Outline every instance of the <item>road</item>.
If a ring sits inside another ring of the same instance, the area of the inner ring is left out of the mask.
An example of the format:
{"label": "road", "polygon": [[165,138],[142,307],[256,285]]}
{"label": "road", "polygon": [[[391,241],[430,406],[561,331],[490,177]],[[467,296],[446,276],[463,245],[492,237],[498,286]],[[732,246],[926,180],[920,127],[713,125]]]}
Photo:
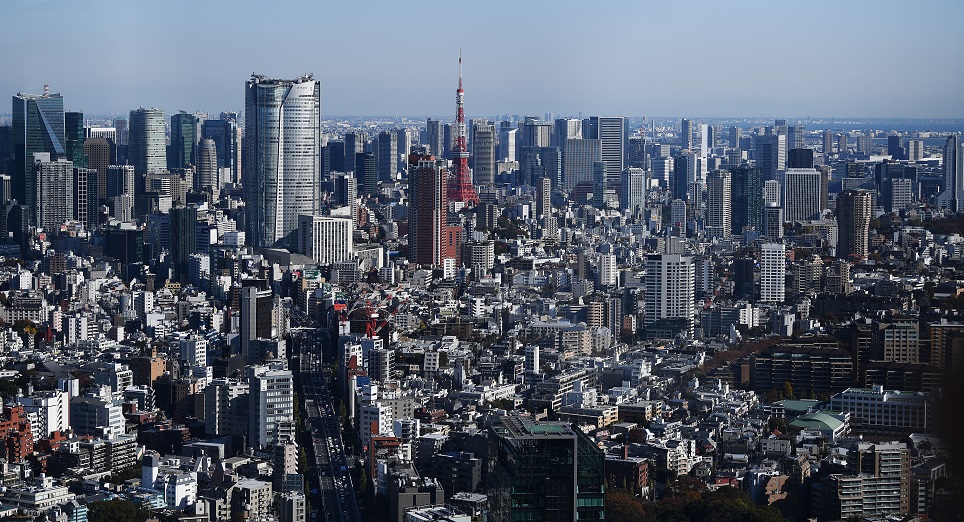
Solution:
{"label": "road", "polygon": [[[303,416],[305,428],[311,432],[312,442],[310,456],[314,461],[313,472],[317,474],[324,521],[359,522],[360,516],[350,472],[350,460],[346,454],[341,435],[340,424],[325,377],[321,352],[322,343],[315,328],[318,324],[295,309],[292,314],[292,326],[299,328],[303,337],[298,368],[301,386],[301,395],[305,409]],[[318,520],[317,514],[313,514],[313,519]]]}

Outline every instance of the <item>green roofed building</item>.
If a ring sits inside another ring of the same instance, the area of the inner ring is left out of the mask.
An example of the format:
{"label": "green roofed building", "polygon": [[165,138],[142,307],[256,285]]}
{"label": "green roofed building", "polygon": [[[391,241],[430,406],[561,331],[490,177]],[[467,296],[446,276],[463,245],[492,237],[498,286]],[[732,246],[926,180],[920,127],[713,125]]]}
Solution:
{"label": "green roofed building", "polygon": [[836,412],[821,411],[801,415],[789,423],[792,427],[806,430],[819,431],[824,435],[828,442],[833,442],[846,435],[849,430],[849,414]]}

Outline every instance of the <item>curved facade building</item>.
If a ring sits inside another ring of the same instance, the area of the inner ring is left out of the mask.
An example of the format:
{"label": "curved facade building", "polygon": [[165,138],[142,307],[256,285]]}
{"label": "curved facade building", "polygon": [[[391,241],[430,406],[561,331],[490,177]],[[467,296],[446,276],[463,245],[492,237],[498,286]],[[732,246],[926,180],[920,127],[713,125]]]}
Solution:
{"label": "curved facade building", "polygon": [[215,195],[220,190],[220,183],[218,171],[218,161],[216,143],[211,138],[205,138],[200,141],[198,148],[198,159],[196,183],[196,188],[202,191],[207,191]]}
{"label": "curved facade building", "polygon": [[246,213],[246,229],[249,243],[255,247],[294,246],[298,227],[298,215],[313,214],[317,206],[321,159],[320,112],[320,82],[308,75],[292,80],[278,80],[256,75],[246,82],[245,107],[245,129],[243,146],[242,179]]}
{"label": "curved facade building", "polygon": [[141,174],[149,172],[159,172],[167,170],[166,131],[164,115],[161,110],[140,108],[130,111],[129,145],[128,157],[137,174]]}

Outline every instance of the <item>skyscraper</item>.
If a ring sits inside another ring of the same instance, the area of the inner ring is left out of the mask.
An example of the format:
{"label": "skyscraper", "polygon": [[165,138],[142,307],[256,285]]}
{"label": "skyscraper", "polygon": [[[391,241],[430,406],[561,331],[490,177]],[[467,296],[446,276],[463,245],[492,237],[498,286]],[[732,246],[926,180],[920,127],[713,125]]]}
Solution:
{"label": "skyscraper", "polygon": [[829,158],[833,153],[833,132],[830,130],[825,130],[822,134],[822,153]]}
{"label": "skyscraper", "polygon": [[547,147],[551,145],[552,137],[552,124],[533,118],[527,117],[520,127],[521,136],[519,146],[522,147]]}
{"label": "skyscraper", "polygon": [[398,138],[395,130],[381,131],[378,136],[377,147],[377,179],[380,181],[390,181],[394,178],[397,171],[398,159]]}
{"label": "skyscraper", "polygon": [[163,112],[157,109],[149,109],[142,108],[130,111],[130,120],[128,157],[130,164],[134,165],[135,171],[138,175],[146,173],[163,171],[167,169],[165,126]]}
{"label": "skyscraper", "polygon": [[378,182],[377,163],[375,154],[370,152],[355,153],[355,162],[354,172],[360,191],[365,194],[374,195],[378,193]]}
{"label": "skyscraper", "polygon": [[443,161],[421,160],[409,178],[410,198],[409,223],[409,259],[412,263],[433,266],[440,265],[444,256],[444,230],[447,225],[447,209],[446,184],[448,173]]}
{"label": "skyscraper", "polygon": [[674,170],[672,182],[672,192],[674,198],[686,201],[691,199],[692,194],[689,194],[690,184],[695,183],[698,179],[698,167],[697,162],[698,158],[696,154],[692,152],[686,152],[675,158],[673,166]]}
{"label": "skyscraper", "polygon": [[426,122],[426,138],[425,143],[429,148],[429,154],[441,157],[444,149],[444,135],[443,128],[439,120],[428,118]]}
{"label": "skyscraper", "polygon": [[786,163],[787,147],[785,135],[764,135],[762,136],[756,136],[755,141],[757,164],[761,171],[765,180],[777,179],[777,172],[784,170]]}
{"label": "skyscraper", "polygon": [[578,119],[556,119],[554,122],[554,128],[551,140],[551,145],[559,148],[563,151],[567,139],[582,139],[582,121]]}
{"label": "skyscraper", "polygon": [[170,143],[168,159],[168,169],[180,169],[187,168],[192,165],[197,165],[196,149],[198,140],[197,131],[198,119],[193,115],[181,111],[171,117],[171,124]]}
{"label": "skyscraper", "polygon": [[357,198],[358,193],[357,186],[357,181],[353,175],[348,173],[338,173],[334,178],[334,186],[333,203],[340,206],[351,206],[351,218],[357,225],[357,205],[358,207]]}
{"label": "skyscraper", "polygon": [[241,172],[240,152],[239,147],[240,143],[237,125],[237,113],[230,113],[221,113],[221,117],[216,120],[211,119],[203,121],[202,128],[202,137],[212,139],[215,144],[219,169],[229,169],[229,182],[236,183],[240,180]]}
{"label": "skyscraper", "polygon": [[600,143],[598,139],[571,139],[566,141],[563,156],[563,186],[566,191],[570,191],[578,184],[592,181],[593,164],[600,160]]}
{"label": "skyscraper", "polygon": [[189,271],[191,256],[196,250],[197,207],[178,207],[170,210],[172,263],[174,280],[183,283],[189,282]]}
{"label": "skyscraper", "polygon": [[777,202],[767,203],[767,205],[764,210],[763,227],[762,231],[765,237],[771,241],[775,240],[782,239],[784,234],[783,229],[784,220],[782,206],[781,208]]}
{"label": "skyscraper", "polygon": [[63,158],[52,162],[49,153],[34,153],[34,165],[36,184],[34,191],[38,203],[33,207],[35,225],[48,231],[57,230],[65,221],[74,219],[73,163]]}
{"label": "skyscraper", "polygon": [[480,185],[487,184],[493,184],[495,181],[495,173],[496,153],[495,149],[496,141],[496,134],[495,125],[487,121],[474,123],[472,136],[473,174],[475,183]]}
{"label": "skyscraper", "polygon": [[298,227],[297,219],[300,214],[313,214],[317,205],[320,170],[320,150],[321,146],[320,125],[320,82],[307,75],[291,80],[279,80],[255,75],[246,83],[244,144],[242,150],[244,157],[242,166],[247,232],[247,241],[253,246],[272,246],[287,239],[292,245],[294,238],[288,238]]}
{"label": "skyscraper", "polygon": [[780,303],[784,301],[785,297],[786,257],[786,246],[782,243],[764,243],[761,248],[761,284],[760,301],[770,303]]}
{"label": "skyscraper", "polygon": [[695,270],[691,257],[672,254],[655,254],[646,256],[646,274],[645,278],[646,296],[645,321],[648,337],[653,338],[673,337],[678,333],[693,336],[695,320]]}
{"label": "skyscraper", "polygon": [[632,215],[641,215],[646,206],[646,175],[643,169],[634,167],[630,167],[623,170],[621,177],[620,190],[620,209],[623,213],[627,212]]}
{"label": "skyscraper", "polygon": [[718,170],[710,174],[707,181],[707,234],[714,237],[728,238],[732,232],[732,178],[730,172]]}
{"label": "skyscraper", "polygon": [[802,125],[792,125],[787,128],[787,137],[786,146],[787,150],[800,149],[806,148],[806,128]]}
{"label": "skyscraper", "polygon": [[92,230],[97,226],[99,217],[98,192],[98,179],[100,174],[96,169],[80,168],[74,167],[73,172],[73,192],[74,196],[73,211],[75,219],[83,223],[87,230]]}
{"label": "skyscraper", "polygon": [[613,185],[619,182],[619,176],[625,166],[625,148],[627,140],[626,119],[620,115],[613,117],[589,117],[589,124],[583,126],[583,137],[589,139],[598,139],[600,144],[600,156],[602,161],[606,162],[606,175],[607,183]]}
{"label": "skyscraper", "polygon": [[960,212],[964,211],[964,155],[959,135],[953,134],[948,136],[945,145],[943,155],[944,183],[944,190],[940,196],[941,206]]}
{"label": "skyscraper", "polygon": [[84,128],[84,116],[82,112],[64,112],[65,130],[65,148],[66,158],[74,163],[75,168],[84,168],[88,167],[87,160],[84,150],[85,133]]}
{"label": "skyscraper", "polygon": [[598,161],[593,163],[593,206],[599,209],[604,209],[606,206],[606,200],[605,195],[607,182],[606,175],[607,168],[605,162],[601,161]]}
{"label": "skyscraper", "polygon": [[34,153],[49,153],[49,162],[66,157],[65,119],[62,94],[50,93],[46,85],[42,95],[19,93],[13,97],[12,115],[13,119],[12,132],[13,164],[11,174],[13,199],[34,209],[37,203]]}
{"label": "skyscraper", "polygon": [[763,192],[762,175],[758,168],[743,165],[729,169],[732,175],[732,231],[741,235],[745,227],[752,227],[762,232]]}
{"label": "skyscraper", "polygon": [[197,159],[197,171],[195,179],[195,189],[199,191],[205,191],[212,194],[218,194],[220,187],[220,178],[217,153],[217,146],[215,140],[208,138],[201,140],[198,146]]}
{"label": "skyscraper", "polygon": [[364,182],[363,179],[359,179],[357,175],[355,162],[357,154],[365,152],[368,139],[367,133],[361,132],[350,132],[345,134],[344,143],[345,143],[344,154],[344,167],[346,172],[355,172],[359,182],[359,186],[363,186]]}
{"label": "skyscraper", "polygon": [[787,169],[783,181],[783,195],[782,199],[784,211],[784,218],[786,222],[815,219],[821,212],[821,192],[823,185],[822,174],[815,169]]}
{"label": "skyscraper", "polygon": [[111,165],[106,168],[105,179],[105,198],[111,198],[125,194],[133,196],[134,192],[135,174],[133,166],[129,165]]}
{"label": "skyscraper", "polygon": [[855,256],[863,258],[869,254],[869,226],[871,215],[871,195],[868,191],[845,190],[838,195],[836,201],[836,211],[838,227],[837,257],[846,258],[850,256]]}
{"label": "skyscraper", "polygon": [[83,153],[87,160],[87,167],[98,171],[98,184],[96,188],[98,193],[98,198],[106,198],[106,175],[108,166],[112,165],[113,157],[114,145],[109,139],[101,137],[94,138],[85,138],[83,145]]}
{"label": "skyscraper", "polygon": [[694,146],[693,139],[693,122],[689,119],[681,119],[680,145],[682,150],[692,150]]}

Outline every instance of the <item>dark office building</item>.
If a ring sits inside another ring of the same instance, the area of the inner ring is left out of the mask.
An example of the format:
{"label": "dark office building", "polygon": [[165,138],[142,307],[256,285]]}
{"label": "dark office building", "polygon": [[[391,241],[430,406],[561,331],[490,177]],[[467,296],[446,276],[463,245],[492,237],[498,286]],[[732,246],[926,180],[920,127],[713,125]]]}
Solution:
{"label": "dark office building", "polygon": [[182,111],[171,117],[170,145],[168,152],[168,169],[183,169],[197,164],[197,117]]}
{"label": "dark office building", "polygon": [[510,415],[499,419],[489,429],[491,464],[489,482],[489,496],[491,512],[494,520],[542,520],[565,521],[604,520],[604,454],[587,436],[567,423],[535,421],[528,417]]}
{"label": "dark office building", "polygon": [[217,160],[218,168],[226,168],[230,170],[232,183],[240,180],[239,146],[237,126],[237,113],[221,113],[221,119],[204,121],[202,128],[202,138],[210,139],[214,141],[217,154]]}
{"label": "dark office building", "polygon": [[355,154],[355,177],[359,188],[359,192],[372,195],[377,193],[378,184],[377,161],[375,154],[368,152]]}
{"label": "dark office building", "polygon": [[828,395],[839,392],[853,385],[853,361],[850,353],[837,347],[837,341],[832,338],[815,338],[776,346],[769,350],[753,357],[751,369],[751,388],[758,393],[765,394],[773,390],[783,390],[785,382],[789,382],[796,394]]}
{"label": "dark office building", "polygon": [[172,265],[174,279],[179,282],[187,282],[189,277],[190,256],[195,253],[196,245],[197,211],[196,207],[179,207],[170,210],[171,229]]}
{"label": "dark office building", "polygon": [[750,258],[742,257],[734,260],[733,266],[734,276],[734,288],[733,295],[734,299],[752,299],[754,294],[754,259]]}
{"label": "dark office building", "polygon": [[74,168],[84,168],[88,167],[87,159],[84,152],[85,133],[84,128],[84,117],[82,112],[64,112],[65,126],[65,149],[66,159],[72,161]]}
{"label": "dark office building", "polygon": [[759,231],[763,232],[763,182],[761,170],[744,165],[739,167],[731,168],[731,200],[732,230],[734,234],[742,234],[744,227],[753,227]]}
{"label": "dark office building", "polygon": [[813,150],[808,148],[795,148],[789,150],[787,161],[787,168],[813,168],[814,163],[813,154]]}

